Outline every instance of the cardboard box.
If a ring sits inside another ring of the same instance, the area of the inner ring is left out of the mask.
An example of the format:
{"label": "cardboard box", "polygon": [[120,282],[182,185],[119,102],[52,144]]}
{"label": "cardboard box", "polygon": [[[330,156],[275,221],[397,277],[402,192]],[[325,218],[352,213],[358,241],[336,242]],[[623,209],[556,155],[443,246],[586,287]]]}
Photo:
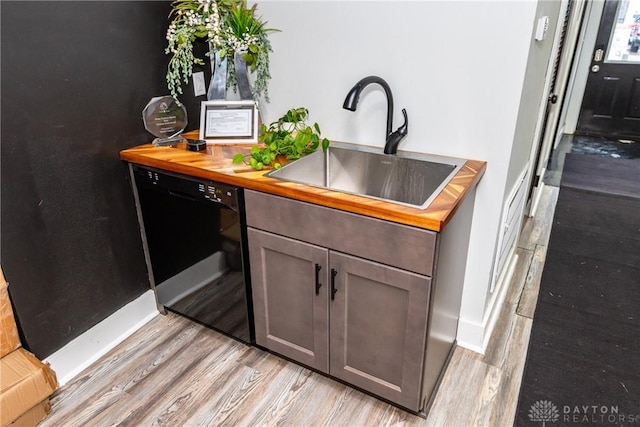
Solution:
{"label": "cardboard box", "polygon": [[34,427],[48,415],[51,410],[51,406],[48,398],[43,401],[29,410],[17,419],[10,424],[9,427]]}
{"label": "cardboard box", "polygon": [[39,404],[50,396],[58,388],[57,380],[54,372],[50,369],[49,365],[42,362],[21,347],[0,359],[0,426],[5,427]]}
{"label": "cardboard box", "polygon": [[0,357],[3,357],[18,348],[20,345],[19,337],[8,293],[7,286],[4,276],[0,267]]}

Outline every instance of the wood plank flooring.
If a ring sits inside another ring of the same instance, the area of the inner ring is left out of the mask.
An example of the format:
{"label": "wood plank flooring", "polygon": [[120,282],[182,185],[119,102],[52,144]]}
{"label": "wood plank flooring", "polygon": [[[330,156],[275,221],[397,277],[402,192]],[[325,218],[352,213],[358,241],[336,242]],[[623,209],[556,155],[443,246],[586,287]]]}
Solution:
{"label": "wood plank flooring", "polygon": [[58,426],[319,426],[509,426],[513,423],[540,278],[558,189],[546,186],[539,217],[526,219],[517,249],[518,260],[499,319],[485,356],[457,347],[427,417],[423,419],[298,365],[232,339],[173,314],[158,316],[54,394],[52,398],[52,413],[39,425],[43,427]]}

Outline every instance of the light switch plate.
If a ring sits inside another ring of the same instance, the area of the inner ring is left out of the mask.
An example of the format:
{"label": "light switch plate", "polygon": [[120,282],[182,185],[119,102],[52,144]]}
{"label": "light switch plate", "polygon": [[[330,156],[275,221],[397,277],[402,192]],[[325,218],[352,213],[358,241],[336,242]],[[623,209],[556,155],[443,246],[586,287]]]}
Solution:
{"label": "light switch plate", "polygon": [[196,97],[201,96],[206,94],[206,89],[204,76],[204,72],[200,71],[192,74],[193,79],[194,93]]}

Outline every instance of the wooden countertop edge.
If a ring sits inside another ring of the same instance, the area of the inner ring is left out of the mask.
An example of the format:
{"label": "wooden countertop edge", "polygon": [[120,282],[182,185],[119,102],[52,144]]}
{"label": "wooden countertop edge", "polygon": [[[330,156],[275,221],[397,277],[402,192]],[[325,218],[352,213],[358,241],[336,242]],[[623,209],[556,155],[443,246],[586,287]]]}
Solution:
{"label": "wooden countertop edge", "polygon": [[247,166],[239,165],[232,165],[230,159],[216,159],[203,153],[180,150],[170,147],[155,147],[151,143],[120,151],[121,160],[133,163],[238,186],[245,188],[350,212],[439,232],[443,230],[466,197],[479,181],[486,170],[486,161],[468,160],[426,210],[396,204],[275,179],[264,176],[267,171],[255,171]]}

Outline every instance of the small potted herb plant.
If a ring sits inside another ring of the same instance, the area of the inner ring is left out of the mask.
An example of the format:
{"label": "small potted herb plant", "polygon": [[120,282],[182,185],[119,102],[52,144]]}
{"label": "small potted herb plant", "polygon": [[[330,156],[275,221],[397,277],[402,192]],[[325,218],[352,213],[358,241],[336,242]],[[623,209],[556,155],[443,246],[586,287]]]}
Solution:
{"label": "small potted herb plant", "polygon": [[288,160],[295,160],[306,154],[314,152],[320,145],[324,151],[329,147],[329,140],[321,137],[320,126],[316,122],[311,126],[307,125],[308,111],[305,107],[299,107],[288,111],[276,121],[267,126],[262,123],[259,140],[262,144],[251,148],[250,154],[246,155],[239,153],[234,156],[233,163],[248,163],[254,170],[261,170],[266,166],[271,166],[278,169],[282,166],[277,158],[281,156]]}

